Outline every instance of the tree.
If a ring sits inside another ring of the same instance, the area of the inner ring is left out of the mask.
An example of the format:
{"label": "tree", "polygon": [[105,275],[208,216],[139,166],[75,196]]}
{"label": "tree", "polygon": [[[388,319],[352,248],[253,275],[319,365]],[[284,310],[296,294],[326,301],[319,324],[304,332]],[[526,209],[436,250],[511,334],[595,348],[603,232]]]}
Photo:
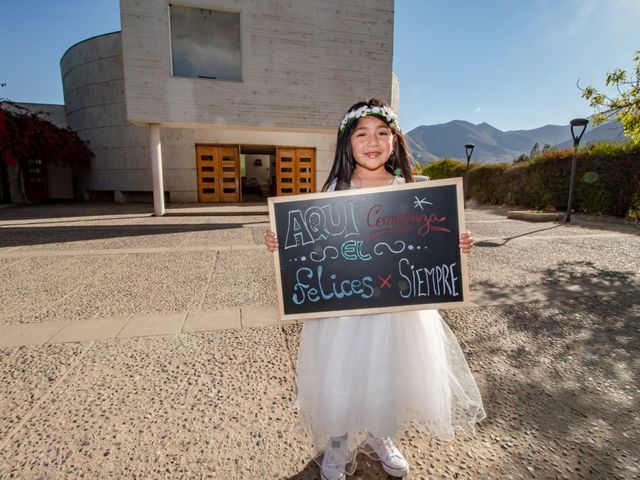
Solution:
{"label": "tree", "polygon": [[[19,167],[18,175],[21,180],[29,159],[38,159],[64,166],[72,166],[89,165],[94,155],[89,149],[85,142],[81,140],[75,132],[68,128],[63,129],[40,117],[38,113],[31,112],[25,108],[10,102],[0,102],[0,161],[6,165]],[[23,184],[22,193],[26,196]]]}
{"label": "tree", "polygon": [[596,110],[597,114],[592,117],[593,124],[600,124],[615,116],[622,123],[625,134],[636,144],[640,143],[640,50],[635,52],[634,60],[636,64],[633,73],[629,77],[626,71],[618,68],[606,76],[605,87],[616,87],[618,96],[610,97],[590,85],[583,89],[578,86],[582,93],[582,97],[590,102],[590,106]]}
{"label": "tree", "polygon": [[525,154],[521,154],[521,155],[513,160],[512,164],[522,163],[530,160],[530,157]]}
{"label": "tree", "polygon": [[533,146],[530,152],[529,157],[532,159],[538,155],[539,153],[539,144],[537,141]]}
{"label": "tree", "polygon": [[553,148],[550,144],[546,143],[545,143],[543,147],[542,152],[543,154],[553,149]]}

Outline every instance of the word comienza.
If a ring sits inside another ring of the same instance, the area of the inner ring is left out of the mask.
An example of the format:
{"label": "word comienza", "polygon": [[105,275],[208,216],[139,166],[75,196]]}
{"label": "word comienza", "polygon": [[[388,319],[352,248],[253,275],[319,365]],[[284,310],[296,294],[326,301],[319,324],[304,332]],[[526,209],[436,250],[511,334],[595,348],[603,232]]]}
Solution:
{"label": "word comienza", "polygon": [[419,236],[424,236],[433,231],[450,232],[448,228],[437,224],[448,221],[446,216],[439,216],[433,213],[429,214],[423,213],[412,213],[408,214],[400,213],[384,213],[382,205],[376,204],[369,211],[367,217],[367,224],[371,230],[369,237],[372,239],[378,238],[384,235],[401,233],[416,230]]}

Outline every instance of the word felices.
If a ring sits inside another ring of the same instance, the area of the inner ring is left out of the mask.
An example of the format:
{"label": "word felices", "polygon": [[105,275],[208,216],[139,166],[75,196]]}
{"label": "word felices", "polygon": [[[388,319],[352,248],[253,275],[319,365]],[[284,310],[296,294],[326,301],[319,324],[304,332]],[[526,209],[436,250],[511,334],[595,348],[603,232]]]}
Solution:
{"label": "word felices", "polygon": [[374,289],[372,285],[373,278],[369,276],[359,279],[348,279],[338,280],[337,275],[332,273],[329,278],[323,277],[323,266],[318,266],[316,270],[306,267],[298,269],[296,273],[296,283],[293,290],[292,300],[296,305],[300,305],[307,301],[315,303],[321,300],[330,300],[334,298],[340,299],[354,295],[359,295],[362,299],[367,299],[373,297]]}

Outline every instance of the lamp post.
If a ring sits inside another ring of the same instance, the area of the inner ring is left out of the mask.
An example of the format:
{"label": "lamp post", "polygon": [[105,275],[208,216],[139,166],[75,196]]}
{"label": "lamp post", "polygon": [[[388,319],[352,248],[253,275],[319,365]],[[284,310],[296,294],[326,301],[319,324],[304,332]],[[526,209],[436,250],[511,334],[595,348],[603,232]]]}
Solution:
{"label": "lamp post", "polygon": [[[574,188],[576,169],[576,155],[580,141],[587,128],[588,120],[583,118],[578,118],[570,121],[571,133],[573,140],[573,155],[572,160],[570,182],[568,204],[565,218],[565,222],[569,223],[571,219],[571,212]],[[577,137],[574,131],[575,126],[583,128]]]}
{"label": "lamp post", "polygon": [[466,209],[466,200],[468,183],[469,169],[471,156],[475,147],[475,144],[467,143],[469,144],[465,144],[465,150],[467,162],[465,177],[464,186],[464,205]]}

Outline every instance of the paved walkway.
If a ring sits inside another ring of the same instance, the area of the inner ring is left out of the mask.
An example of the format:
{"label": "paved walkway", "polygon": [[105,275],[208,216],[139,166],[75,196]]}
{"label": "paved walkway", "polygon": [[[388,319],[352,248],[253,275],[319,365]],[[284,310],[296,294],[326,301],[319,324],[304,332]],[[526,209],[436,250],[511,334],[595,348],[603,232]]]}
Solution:
{"label": "paved walkway", "polygon": [[[294,375],[300,324],[280,324],[276,313],[273,260],[260,243],[268,221],[264,204],[216,209],[180,205],[161,218],[152,216],[148,205],[64,204],[0,209],[0,478],[277,478],[316,479],[319,471],[308,459],[308,437],[297,429]],[[412,464],[411,478],[639,478],[640,424],[640,328],[640,227],[576,216],[571,225],[508,220],[503,210],[470,209],[465,218],[478,244],[469,259],[472,308],[443,311],[444,318],[459,338],[483,395],[488,415],[473,440],[458,436],[450,445],[433,441],[420,430],[409,426],[399,442]],[[376,463],[361,459],[352,478],[367,479],[387,478]]]}

